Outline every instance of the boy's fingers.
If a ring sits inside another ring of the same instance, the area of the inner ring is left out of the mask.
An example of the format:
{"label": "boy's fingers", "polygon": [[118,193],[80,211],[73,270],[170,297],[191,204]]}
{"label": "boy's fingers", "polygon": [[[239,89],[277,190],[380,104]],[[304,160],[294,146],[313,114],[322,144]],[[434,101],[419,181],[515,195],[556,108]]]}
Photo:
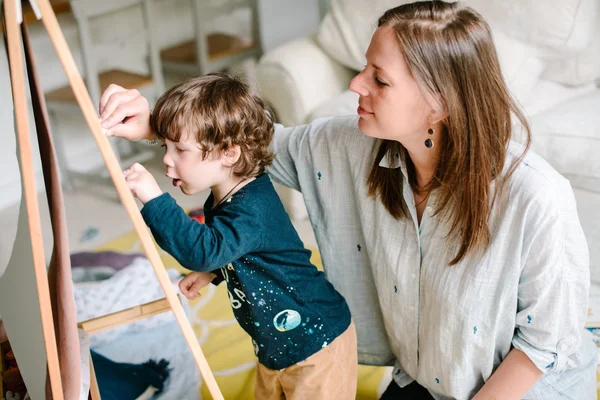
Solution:
{"label": "boy's fingers", "polygon": [[197,280],[191,285],[190,290],[193,293],[198,293],[200,289],[204,286],[203,282],[201,280]]}
{"label": "boy's fingers", "polygon": [[137,172],[132,172],[128,174],[125,177],[126,182],[131,186],[137,184],[139,181],[140,174]]}
{"label": "boy's fingers", "polygon": [[134,172],[142,172],[146,171],[145,167],[144,167],[139,163],[134,163],[130,168],[131,171]]}

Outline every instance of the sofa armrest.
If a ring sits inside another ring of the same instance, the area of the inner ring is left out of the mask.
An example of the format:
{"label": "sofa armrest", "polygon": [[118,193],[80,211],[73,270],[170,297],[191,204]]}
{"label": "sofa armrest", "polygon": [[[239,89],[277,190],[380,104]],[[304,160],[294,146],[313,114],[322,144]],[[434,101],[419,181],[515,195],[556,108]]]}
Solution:
{"label": "sofa armrest", "polygon": [[275,111],[278,121],[286,126],[293,126],[305,123],[309,114],[321,104],[345,90],[349,82],[356,73],[340,64],[328,56],[321,48],[313,37],[306,37],[285,44],[265,54],[259,62],[257,73],[257,83],[265,98]]}

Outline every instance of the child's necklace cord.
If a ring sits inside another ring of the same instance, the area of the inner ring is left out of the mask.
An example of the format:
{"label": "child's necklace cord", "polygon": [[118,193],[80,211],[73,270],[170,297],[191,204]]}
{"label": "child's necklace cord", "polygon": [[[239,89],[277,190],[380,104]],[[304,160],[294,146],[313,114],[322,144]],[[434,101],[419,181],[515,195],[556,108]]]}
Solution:
{"label": "child's necklace cord", "polygon": [[245,178],[241,180],[224,196],[220,200],[213,208],[215,208],[222,204],[227,197],[242,183],[246,180]]}

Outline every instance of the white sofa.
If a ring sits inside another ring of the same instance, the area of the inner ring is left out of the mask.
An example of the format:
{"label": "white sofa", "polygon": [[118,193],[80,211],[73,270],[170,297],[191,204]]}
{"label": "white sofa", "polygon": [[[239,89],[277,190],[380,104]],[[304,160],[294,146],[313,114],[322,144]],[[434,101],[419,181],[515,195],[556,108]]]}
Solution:
{"label": "white sofa", "polygon": [[[571,180],[578,203],[579,214],[589,245],[593,280],[600,283],[600,0],[465,0],[467,4],[479,11],[491,25],[503,73],[513,95],[520,103],[531,121],[534,150],[545,158],[560,172]],[[279,122],[287,126],[303,124],[319,117],[356,113],[357,96],[347,90],[348,81],[365,65],[364,56],[378,17],[388,8],[408,2],[404,0],[331,0],[331,7],[315,35],[289,42],[265,54],[258,65],[257,82],[264,95],[275,111]],[[277,188],[289,213],[293,219],[306,218],[306,211],[301,194],[285,188]]]}

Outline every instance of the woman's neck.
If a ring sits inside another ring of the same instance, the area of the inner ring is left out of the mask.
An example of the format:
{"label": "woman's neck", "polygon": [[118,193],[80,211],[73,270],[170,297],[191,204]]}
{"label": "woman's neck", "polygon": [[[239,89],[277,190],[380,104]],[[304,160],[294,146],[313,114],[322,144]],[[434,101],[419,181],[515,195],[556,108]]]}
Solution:
{"label": "woman's neck", "polygon": [[[434,128],[434,135],[416,135],[407,140],[402,140],[402,145],[406,148],[411,161],[414,166],[415,170],[416,183],[419,190],[423,190],[432,180],[436,169],[440,154],[442,136],[442,126]],[[433,142],[433,147],[426,147],[425,142],[428,138]]]}

